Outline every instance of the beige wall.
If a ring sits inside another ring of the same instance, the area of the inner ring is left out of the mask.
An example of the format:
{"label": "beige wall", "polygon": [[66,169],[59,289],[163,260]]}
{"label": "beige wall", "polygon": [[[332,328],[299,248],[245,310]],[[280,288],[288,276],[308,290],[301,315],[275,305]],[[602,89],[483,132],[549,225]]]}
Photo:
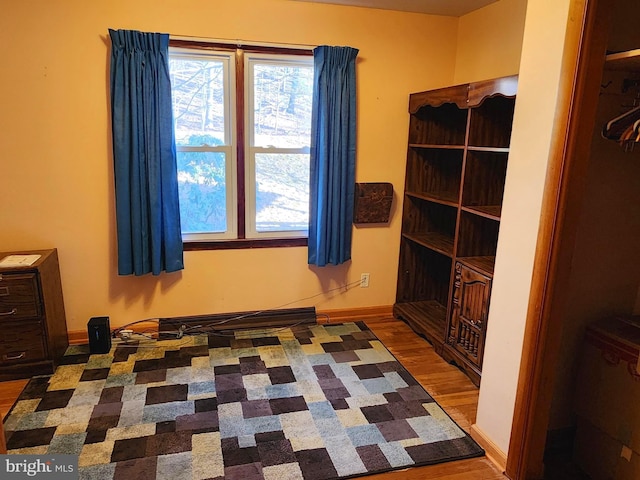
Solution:
{"label": "beige wall", "polygon": [[454,80],[454,84],[518,74],[519,68],[527,0],[501,0],[460,18],[457,42],[456,65]]}
{"label": "beige wall", "polygon": [[[113,327],[143,318],[313,305],[322,310],[391,305],[395,298],[400,220],[397,200],[390,226],[354,229],[352,262],[342,267],[308,268],[305,248],[185,252],[185,269],[180,273],[151,277],[119,277],[116,273],[112,161],[110,143],[108,77],[109,46],[108,27],[166,32],[176,35],[283,43],[347,45],[358,48],[358,84],[357,181],[392,181],[397,196],[403,189],[408,118],[407,105],[409,93],[452,83],[454,71],[458,19],[443,17],[280,0],[219,0],[211,3],[198,0],[69,0],[59,1],[42,0],[26,2],[4,2],[0,23],[0,54],[4,68],[0,80],[0,125],[2,204],[0,215],[0,251],[58,247],[69,330],[84,330],[90,316],[109,315]],[[363,271],[372,274],[369,289],[329,290],[358,279]]]}
{"label": "beige wall", "polygon": [[497,254],[489,317],[476,427],[485,434],[504,452],[508,452],[522,347],[545,176],[550,153],[550,147],[554,124],[563,50],[570,0],[530,0],[527,6],[520,70],[518,95],[516,103]]}

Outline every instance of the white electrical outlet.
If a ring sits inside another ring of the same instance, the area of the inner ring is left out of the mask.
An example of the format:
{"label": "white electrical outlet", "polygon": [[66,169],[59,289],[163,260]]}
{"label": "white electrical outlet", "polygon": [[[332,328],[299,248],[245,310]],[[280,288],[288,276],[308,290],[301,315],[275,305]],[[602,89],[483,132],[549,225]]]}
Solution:
{"label": "white electrical outlet", "polygon": [[369,287],[370,275],[369,273],[362,273],[361,276],[361,280],[360,287],[363,288],[367,288]]}

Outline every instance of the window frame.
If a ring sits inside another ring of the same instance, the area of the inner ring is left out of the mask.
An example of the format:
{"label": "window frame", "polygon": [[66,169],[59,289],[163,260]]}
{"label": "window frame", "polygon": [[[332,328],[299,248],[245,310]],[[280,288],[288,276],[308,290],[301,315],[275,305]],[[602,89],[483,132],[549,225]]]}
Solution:
{"label": "window frame", "polygon": [[245,53],[256,54],[268,54],[274,56],[292,55],[312,57],[314,52],[309,48],[302,48],[276,47],[260,45],[247,45],[176,39],[169,39],[169,55],[182,53],[193,54],[211,52],[229,52],[235,54],[235,107],[231,105],[233,119],[231,129],[236,143],[234,151],[235,169],[236,238],[215,240],[211,235],[207,234],[208,239],[194,239],[194,235],[189,235],[189,239],[183,236],[183,247],[185,251],[255,248],[290,247],[308,246],[308,236],[288,236],[283,232],[276,237],[261,235],[257,237],[248,236],[246,227],[247,203],[251,200],[247,198],[248,189],[247,182],[249,177],[246,147],[249,133],[248,115],[246,103],[246,92]]}

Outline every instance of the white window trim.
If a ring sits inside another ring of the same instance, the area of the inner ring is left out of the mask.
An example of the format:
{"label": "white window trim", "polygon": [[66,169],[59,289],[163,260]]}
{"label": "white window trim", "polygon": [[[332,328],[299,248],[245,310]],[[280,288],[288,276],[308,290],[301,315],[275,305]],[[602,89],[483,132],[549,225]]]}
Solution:
{"label": "white window trim", "polygon": [[293,66],[314,66],[313,57],[305,57],[293,55],[278,55],[247,52],[244,55],[244,73],[245,97],[244,101],[245,117],[245,233],[246,239],[295,238],[308,238],[308,230],[294,230],[280,231],[276,230],[264,232],[257,231],[256,222],[256,182],[255,159],[257,153],[309,154],[309,147],[293,148],[280,148],[259,146],[255,146],[255,138],[253,96],[249,94],[254,90],[253,77],[253,68],[254,62],[269,63],[280,65],[287,63]]}
{"label": "white window trim", "polygon": [[238,235],[237,228],[238,221],[237,174],[237,150],[236,113],[235,109],[236,99],[236,82],[235,52],[224,52],[220,51],[212,52],[195,51],[191,49],[169,47],[169,57],[210,60],[215,59],[223,62],[225,74],[223,79],[225,92],[229,92],[224,104],[225,118],[225,137],[223,146],[202,146],[196,147],[176,146],[177,151],[225,152],[226,209],[227,215],[227,228],[225,232],[182,233],[183,242],[201,242],[236,239]]}

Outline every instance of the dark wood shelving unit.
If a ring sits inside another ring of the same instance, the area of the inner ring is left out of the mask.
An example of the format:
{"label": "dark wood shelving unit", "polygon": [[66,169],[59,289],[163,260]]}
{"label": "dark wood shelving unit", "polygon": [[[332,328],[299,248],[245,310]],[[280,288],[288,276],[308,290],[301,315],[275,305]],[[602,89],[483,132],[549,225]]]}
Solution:
{"label": "dark wood shelving unit", "polygon": [[477,385],[480,381],[482,360],[491,287],[493,276],[518,77],[513,76],[410,94],[409,107],[410,118],[397,292],[394,313],[430,342],[439,354],[460,366]]}

